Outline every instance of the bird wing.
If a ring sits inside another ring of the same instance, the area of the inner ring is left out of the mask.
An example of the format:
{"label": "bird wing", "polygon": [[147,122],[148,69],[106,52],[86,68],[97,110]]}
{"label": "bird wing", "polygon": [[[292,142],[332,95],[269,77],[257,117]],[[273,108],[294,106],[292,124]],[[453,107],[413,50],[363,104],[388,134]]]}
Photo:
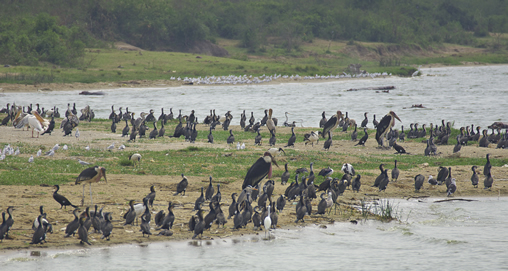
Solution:
{"label": "bird wing", "polygon": [[75,184],[77,185],[82,183],[80,182],[84,182],[91,179],[97,175],[98,173],[95,169],[95,167],[91,167],[82,171],[77,178]]}
{"label": "bird wing", "polygon": [[17,118],[13,123],[15,127],[15,128],[20,129],[22,128],[29,123],[29,118],[30,114],[29,116],[28,114],[23,117],[23,118],[18,120]]}
{"label": "bird wing", "polygon": [[248,185],[255,186],[269,173],[271,167],[271,163],[266,163],[262,156],[254,163],[248,171],[245,177],[244,182],[242,186],[242,189],[246,188]]}
{"label": "bird wing", "polygon": [[391,115],[385,115],[381,120],[377,126],[376,139],[378,142],[379,140],[379,139],[382,135],[384,132],[388,131],[388,129],[391,123],[392,118]]}

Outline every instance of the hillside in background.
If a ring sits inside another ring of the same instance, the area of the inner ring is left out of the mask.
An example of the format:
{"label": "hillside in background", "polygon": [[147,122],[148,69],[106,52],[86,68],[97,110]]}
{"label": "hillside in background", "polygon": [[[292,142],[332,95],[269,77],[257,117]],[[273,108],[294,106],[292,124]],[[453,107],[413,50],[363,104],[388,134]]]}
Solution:
{"label": "hillside in background", "polygon": [[[431,0],[427,1],[363,0],[254,0],[232,1],[190,0],[173,1],[162,0],[1,0],[0,19],[0,64],[39,66],[43,63],[65,67],[94,68],[94,59],[84,48],[97,48],[105,50],[120,41],[137,47],[142,50],[192,53],[223,57],[239,60],[283,62],[290,58],[301,58],[307,61],[295,60],[292,64],[301,66],[288,69],[307,73],[322,71],[337,72],[337,66],[370,61],[380,67],[439,62],[439,57],[485,54],[504,55],[507,48],[508,16],[508,0]],[[506,57],[493,57],[479,62],[506,63]],[[410,57],[425,57],[424,61],[414,61]],[[224,69],[225,73],[236,73],[230,69]],[[455,62],[471,61],[471,59],[459,60]]]}

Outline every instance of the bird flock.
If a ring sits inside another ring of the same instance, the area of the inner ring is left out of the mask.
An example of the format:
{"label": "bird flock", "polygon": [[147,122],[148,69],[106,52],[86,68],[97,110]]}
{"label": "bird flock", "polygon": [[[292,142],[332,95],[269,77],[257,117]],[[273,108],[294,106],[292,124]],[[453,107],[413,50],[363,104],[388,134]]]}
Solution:
{"label": "bird flock", "polygon": [[[347,188],[358,193],[361,189],[361,176],[350,163],[344,163],[341,168],[342,178],[332,178],[334,171],[329,165],[315,174],[312,161],[309,168],[298,168],[294,173],[294,181],[290,183],[282,194],[274,200],[273,165],[278,166],[276,158],[286,152],[281,148],[276,148],[277,119],[273,117],[273,109],[267,109],[263,118],[257,123],[252,111],[248,121],[245,111],[240,115],[240,125],[244,131],[258,134],[253,138],[255,145],[261,145],[260,130],[265,125],[270,133],[269,149],[249,167],[240,191],[232,193],[227,216],[222,209],[223,202],[219,184],[214,188],[212,175],[207,188],[201,187],[201,195],[196,200],[188,223],[189,231],[193,232],[193,238],[203,237],[204,230],[210,229],[215,224],[223,228],[230,218],[233,231],[253,224],[254,229],[264,228],[265,236],[270,239],[270,231],[277,228],[278,216],[285,208],[288,201],[295,205],[295,223],[304,222],[306,216],[315,214],[324,215],[330,212],[333,206],[338,206],[337,199]],[[163,107],[157,120],[152,109],[136,118],[134,113],[120,107],[118,115],[112,105],[110,117],[112,133],[116,133],[116,124],[125,120],[122,137],[129,136],[129,141],[135,141],[137,137],[144,137],[150,128],[147,123],[152,122],[153,128],[148,135],[149,140],[165,136],[165,124],[171,120],[178,120],[178,124],[168,137],[177,138],[183,136],[190,142],[196,142],[198,120],[193,109],[189,115],[182,115],[182,109],[175,118],[171,107],[169,114],[165,114]],[[431,124],[428,132],[425,123],[418,129],[419,123],[411,123],[408,133],[394,129],[395,121],[401,119],[391,110],[377,122],[374,114],[372,123],[376,131],[375,137],[379,149],[386,150],[394,149],[396,153],[410,155],[402,145],[406,138],[414,139],[422,138],[426,144],[424,156],[439,155],[437,145],[446,145],[451,134],[451,124],[443,120],[440,126]],[[112,214],[95,205],[95,211],[86,210],[80,214],[76,206],[58,192],[60,188],[56,184],[53,197],[63,208],[69,206],[76,208],[73,212],[74,219],[65,228],[66,237],[74,236],[77,232],[80,243],[90,245],[88,237],[90,227],[104,239],[109,240],[113,231]],[[347,112],[336,111],[328,120],[324,111],[319,124],[323,131],[312,131],[304,135],[303,142],[313,146],[326,137],[322,149],[329,150],[333,143],[332,132],[338,129],[345,132],[349,129],[355,129],[351,133],[351,142],[357,142],[357,122],[349,117]],[[149,194],[137,205],[134,200],[129,200],[129,210],[123,215],[124,225],[134,225],[141,217],[140,231],[143,237],[152,235],[150,225],[156,191],[151,185]],[[478,141],[481,148],[496,143],[498,148],[507,148],[508,133],[502,135],[499,129],[492,128],[490,136],[478,126],[475,133],[473,126],[460,128],[454,153],[458,152],[471,141]],[[43,120],[37,103],[37,110],[30,107],[27,114],[21,107],[7,105],[7,115],[17,129],[27,125],[37,132],[47,132],[50,125]],[[210,126],[207,138],[209,143],[215,143],[212,132],[218,124],[230,134],[225,143],[232,145],[235,141],[233,130],[228,128],[233,117],[230,111],[218,117],[213,109],[201,124]],[[167,212],[159,211],[153,220],[160,236],[171,236],[175,217],[173,209],[179,205],[169,200]],[[82,207],[84,203],[84,190],[87,182],[90,186],[90,199],[93,206],[91,184],[98,182],[103,178],[107,183],[105,167],[93,166],[82,171],[76,179],[75,185],[83,184]],[[452,177],[452,167],[440,166],[436,178],[429,176],[428,185],[446,185],[447,196],[452,196],[457,189],[456,179]],[[34,219],[32,244],[44,243],[48,232],[52,232],[52,226],[40,205],[40,215]],[[400,172],[395,159],[390,178],[384,164],[379,165],[380,173],[372,186],[378,188],[380,192],[386,190],[389,183],[397,182]],[[6,239],[13,223],[12,207],[7,207],[7,215],[2,213],[3,222],[0,226],[0,240]],[[487,154],[483,172],[485,189],[492,189],[493,179],[491,171],[490,154]],[[64,137],[68,132],[64,126],[69,125],[71,132],[80,122],[69,105],[63,127]],[[181,174],[182,178],[172,196],[185,196],[189,181],[185,175]],[[369,138],[367,127],[368,121],[366,112],[359,128],[364,128],[364,134],[355,146],[364,146]],[[291,127],[292,134],[285,147],[294,147],[296,142],[295,125],[288,122],[287,111],[284,126]],[[7,155],[17,155],[20,151],[8,145],[3,148],[0,160],[4,160]],[[415,192],[419,192],[424,185],[425,177],[419,174],[414,177]],[[473,165],[471,180],[473,187],[479,187],[478,167]],[[286,162],[284,172],[281,176],[281,185],[288,185],[291,175]],[[43,127],[41,131],[37,125],[21,121],[28,116],[38,121]],[[86,119],[91,121],[93,112],[88,105],[82,112]],[[142,157],[138,152],[128,158],[138,164]],[[52,156],[60,149],[57,144],[44,155]],[[53,123],[58,110],[54,108],[50,113]],[[237,142],[237,149],[245,149],[245,143]],[[116,148],[114,142],[105,149],[110,151]],[[324,179],[319,185],[315,184],[316,178]],[[89,165],[86,161],[78,160],[81,165]],[[319,201],[315,211],[313,200]],[[209,209],[206,215],[204,208],[207,204]],[[39,149],[36,158],[43,153]],[[161,128],[155,125],[160,120]],[[126,147],[122,145],[117,149],[122,150]],[[32,155],[28,162],[35,161]],[[227,78],[213,78],[220,81]],[[76,130],[77,139],[80,131]],[[202,83],[188,79],[194,83]],[[260,185],[266,177],[267,181]]]}

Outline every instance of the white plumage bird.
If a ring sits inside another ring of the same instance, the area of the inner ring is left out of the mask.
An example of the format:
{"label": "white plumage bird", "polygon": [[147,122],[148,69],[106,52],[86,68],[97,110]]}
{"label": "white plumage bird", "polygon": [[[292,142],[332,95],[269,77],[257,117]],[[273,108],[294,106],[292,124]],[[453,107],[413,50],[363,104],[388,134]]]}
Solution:
{"label": "white plumage bird", "polygon": [[90,146],[88,144],[85,148],[86,151],[89,151],[90,150]]}
{"label": "white plumage bird", "polygon": [[112,151],[110,150],[114,149],[115,145],[114,147],[115,143],[114,141],[113,143],[106,148],[107,150]]}
{"label": "white plumage bird", "polygon": [[[264,221],[265,235],[265,239],[266,237],[266,236],[271,227],[272,222],[270,216],[270,211],[271,207],[272,206],[268,205],[268,210],[267,217],[265,217]],[[268,238],[270,238],[269,234],[268,233]]]}
{"label": "white plumage bird", "polygon": [[82,165],[89,165],[91,164],[80,159],[78,159],[78,162]]}
{"label": "white plumage bird", "polygon": [[355,171],[352,165],[348,163],[344,163],[342,167],[342,171],[345,173],[349,174],[349,175],[353,176],[355,175]]}
{"label": "white plumage bird", "polygon": [[36,156],[38,157],[42,154],[42,150],[40,148],[37,152]]}
{"label": "white plumage bird", "polygon": [[16,154],[16,156],[20,154],[20,151],[18,146],[16,150],[14,153],[15,156]]}
{"label": "white plumage bird", "polygon": [[79,140],[80,133],[78,128],[76,128],[75,137]]}
{"label": "white plumage bird", "polygon": [[120,145],[118,149],[120,150],[124,150],[125,149],[125,145],[123,143],[121,146]]}
{"label": "white plumage bird", "polygon": [[64,145],[63,148],[63,150],[68,150],[68,146],[66,145]]}
{"label": "white plumage bird", "polygon": [[31,155],[30,158],[28,160],[29,163],[33,163],[34,159],[33,155],[32,157]]}
{"label": "white plumage bird", "polygon": [[42,118],[37,112],[38,111],[33,110],[31,115],[27,115],[28,119],[28,124],[32,129],[32,138],[34,130],[37,131],[37,137],[39,137],[39,134],[45,132],[47,128],[49,125],[49,121]]}

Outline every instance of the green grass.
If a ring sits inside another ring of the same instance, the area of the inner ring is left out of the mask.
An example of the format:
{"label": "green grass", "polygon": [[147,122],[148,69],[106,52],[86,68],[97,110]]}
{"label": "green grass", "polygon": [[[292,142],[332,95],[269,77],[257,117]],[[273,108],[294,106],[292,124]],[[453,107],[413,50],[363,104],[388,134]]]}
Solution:
{"label": "green grass", "polygon": [[[400,52],[393,57],[402,66],[381,67],[379,59],[382,55],[375,57],[380,49],[391,44],[357,42],[350,46],[345,42],[314,39],[312,43],[305,43],[298,49],[288,53],[283,49],[268,45],[263,52],[248,53],[246,48],[237,47],[238,41],[218,39],[218,43],[230,52],[230,57],[217,57],[201,55],[186,53],[145,51],[141,53],[136,51],[125,51],[114,49],[87,49],[84,57],[83,66],[76,68],[59,67],[44,62],[38,66],[14,66],[0,69],[0,83],[34,84],[39,83],[70,83],[121,82],[133,80],[168,80],[172,77],[200,77],[215,75],[240,75],[247,74],[257,76],[264,74],[311,75],[317,74],[324,75],[342,73],[351,62],[361,64],[363,69],[369,72],[385,72],[406,76],[411,75],[414,68],[406,66],[438,63],[448,65],[460,65],[464,62],[497,63],[508,63],[508,55],[503,51],[485,51],[481,53],[458,53],[454,54],[434,53],[419,56],[409,53]],[[359,49],[369,52],[373,56],[367,57],[362,57],[355,51]],[[485,38],[484,42],[493,42],[494,38]],[[444,47],[452,45],[441,45]]]}

